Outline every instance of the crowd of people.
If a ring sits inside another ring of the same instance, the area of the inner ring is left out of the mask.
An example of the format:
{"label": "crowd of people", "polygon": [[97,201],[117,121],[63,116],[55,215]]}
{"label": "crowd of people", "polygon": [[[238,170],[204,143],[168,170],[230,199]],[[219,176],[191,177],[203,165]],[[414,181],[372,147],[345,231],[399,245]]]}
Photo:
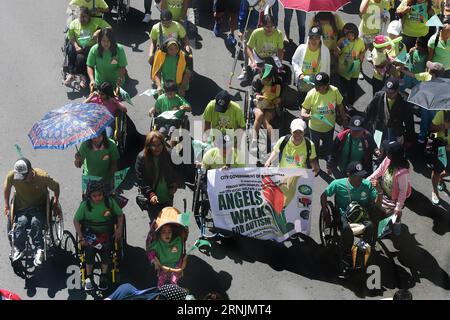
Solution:
{"label": "crowd of people", "polygon": [[[225,23],[230,28],[226,40],[228,47],[243,41],[244,64],[239,78],[242,87],[252,86],[254,123],[250,135],[250,146],[257,145],[261,139],[260,129],[266,129],[269,141],[273,138],[274,119],[284,112],[285,94],[293,78],[297,94],[298,117],[286,126],[289,133],[269,143],[271,151],[262,163],[265,167],[276,166],[283,168],[309,168],[317,176],[321,170],[319,159],[325,160],[327,174],[335,179],[321,195],[320,202],[327,221],[333,218],[327,208],[327,199],[334,196],[342,238],[340,277],[348,277],[355,234],[362,233],[365,244],[373,246],[377,236],[376,223],[380,216],[396,215],[394,233],[398,235],[404,203],[411,193],[409,165],[406,155],[416,151],[423,154],[431,133],[441,142],[449,159],[448,131],[450,120],[448,111],[421,110],[420,133],[416,134],[413,119],[414,106],[407,101],[408,90],[422,82],[450,76],[450,5],[442,0],[362,0],[360,7],[360,26],[346,22],[338,12],[316,12],[307,24],[305,12],[296,11],[299,31],[299,44],[291,60],[292,69],[285,62],[285,46],[292,42],[290,24],[294,10],[285,8],[284,33],[278,28],[278,0],[265,13],[254,10],[246,0],[214,0],[214,35],[221,36]],[[128,62],[123,46],[116,41],[113,28],[101,17],[109,11],[106,1],[72,0],[70,4],[78,7],[78,17],[69,24],[67,48],[69,71],[64,83],[69,86],[79,74],[81,88],[89,88],[91,93],[85,102],[101,103],[112,113],[128,111],[117,93],[124,88]],[[108,270],[112,240],[122,238],[123,212],[112,194],[114,174],[121,156],[109,130],[81,144],[75,155],[75,166],[83,169],[83,175],[101,177],[101,182],[90,181],[83,195],[83,200],[74,216],[74,225],[80,244],[85,250],[87,266],[85,288],[89,292],[95,287],[92,269],[97,248],[90,241],[83,224],[89,225],[89,231],[103,242],[100,250],[102,263],[99,289],[108,290]],[[149,111],[149,117],[155,118],[169,111],[183,111],[175,115],[180,118],[192,110],[186,96],[192,81],[193,57],[186,28],[187,0],[160,0],[160,21],[151,27],[148,61],[156,101]],[[156,221],[167,208],[173,207],[174,196],[183,183],[183,175],[170,157],[173,145],[169,135],[181,125],[177,122],[169,127],[158,125],[147,134],[144,145],[135,162],[135,173],[139,190],[138,205],[148,211],[150,222]],[[19,260],[23,256],[26,227],[30,222],[33,242],[36,249],[35,265],[42,265],[42,226],[44,217],[43,206],[50,188],[58,204],[60,185],[41,169],[32,167],[28,159],[20,158],[6,178],[4,187],[5,213],[9,215],[11,187],[16,189],[15,204],[17,223],[13,233],[14,243],[12,261]],[[205,141],[213,141],[213,145],[203,156],[201,164],[205,170],[235,168],[248,166],[231,131],[246,128],[247,115],[227,90],[221,90],[206,106],[203,113]],[[183,241],[167,223],[155,228],[156,238],[148,248],[150,261],[158,271],[158,288],[168,284],[176,285],[188,261],[182,254],[185,250]],[[368,106],[357,112],[356,82],[369,77],[363,73],[362,65],[366,61],[373,65],[372,97]],[[432,163],[432,204],[439,205],[439,190],[446,188],[442,178],[447,175],[450,161],[442,161],[435,151]],[[150,21],[152,1],[145,0],[144,24]],[[112,235],[104,225],[113,219],[119,224]],[[431,27],[426,23],[435,15],[443,27]],[[159,290],[138,293],[158,296]],[[349,219],[357,211],[361,213],[356,221]],[[136,288],[128,287],[121,290],[135,292]]]}

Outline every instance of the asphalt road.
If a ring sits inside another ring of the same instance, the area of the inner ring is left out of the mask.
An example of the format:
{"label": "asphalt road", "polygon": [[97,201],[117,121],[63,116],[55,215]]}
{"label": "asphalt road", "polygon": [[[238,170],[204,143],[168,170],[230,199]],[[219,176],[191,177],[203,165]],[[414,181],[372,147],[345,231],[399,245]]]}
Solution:
{"label": "asphalt road", "polygon": [[[181,283],[199,298],[211,291],[217,291],[230,299],[378,299],[391,296],[399,288],[410,288],[415,299],[450,299],[450,281],[448,273],[450,269],[450,215],[447,211],[449,199],[448,194],[443,196],[445,207],[433,207],[429,199],[431,191],[430,171],[423,166],[419,155],[412,158],[412,182],[414,190],[404,211],[402,234],[399,240],[384,239],[373,254],[372,263],[381,267],[381,290],[368,290],[364,279],[337,280],[333,261],[321,246],[318,231],[319,196],[314,197],[311,235],[298,240],[281,243],[243,239],[215,243],[209,254],[193,252]],[[63,58],[60,49],[63,39],[66,6],[64,1],[47,0],[39,1],[16,0],[12,3],[0,1],[0,27],[2,31],[0,56],[2,71],[0,79],[1,112],[0,117],[0,171],[3,177],[11,169],[17,157],[13,144],[18,144],[35,167],[43,168],[61,184],[61,203],[63,207],[66,229],[74,233],[72,217],[80,202],[81,172],[73,166],[74,148],[64,151],[33,150],[27,136],[32,124],[37,121],[48,111],[71,102],[81,102],[83,95],[61,86],[60,70]],[[143,16],[143,1],[134,1],[129,21],[123,26],[115,27],[119,42],[126,46],[130,79],[127,87],[132,95],[135,106],[128,106],[129,114],[140,134],[132,137],[130,143],[140,148],[139,143],[149,127],[147,113],[154,99],[138,95],[150,87],[149,68],[147,61],[149,27],[140,22]],[[8,258],[9,246],[6,236],[6,218],[0,218],[0,287],[14,291],[25,299],[93,299],[81,290],[67,288],[67,267],[73,263],[69,256],[57,250],[55,259],[46,263],[27,281],[14,274]],[[202,38],[200,48],[195,51],[195,70],[197,74],[188,97],[193,104],[195,119],[202,112],[207,103],[222,88],[226,88],[233,60],[230,50],[225,48],[224,39],[214,37],[207,4],[203,9],[199,31]],[[130,200],[126,208],[129,250],[127,263],[123,267],[122,279],[142,288],[154,286],[156,282],[155,274],[146,259],[144,247],[148,226],[148,216],[141,212],[134,200],[137,190],[130,175],[125,184],[124,193]],[[361,96],[355,105],[361,110],[368,102],[372,93],[368,81],[358,81]],[[192,193],[188,190],[180,190],[176,195],[176,206],[183,209],[183,198],[191,207]],[[353,14],[356,7],[349,5],[341,16],[347,21],[356,23],[360,19]],[[193,243],[199,234],[193,220],[188,244]],[[315,186],[318,195],[328,184],[321,178],[317,178]],[[364,64],[365,75],[371,76],[370,65]],[[292,38],[298,39],[295,25],[292,25]],[[158,16],[155,9],[152,16],[155,20]],[[239,99],[238,92],[230,91]],[[130,150],[130,159],[136,150]],[[284,16],[281,12],[280,26]]]}

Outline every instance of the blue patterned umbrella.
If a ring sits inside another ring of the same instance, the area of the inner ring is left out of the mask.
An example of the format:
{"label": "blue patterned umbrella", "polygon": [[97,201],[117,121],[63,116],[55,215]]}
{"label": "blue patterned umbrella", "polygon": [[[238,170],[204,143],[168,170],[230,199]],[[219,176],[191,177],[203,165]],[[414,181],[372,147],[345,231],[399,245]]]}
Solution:
{"label": "blue patterned umbrella", "polygon": [[84,103],[80,104],[68,104],[61,108],[49,112],[38,122],[34,124],[28,135],[34,149],[58,149],[62,150],[70,146],[93,138],[101,134],[105,129],[114,119],[106,107],[102,105],[91,103]]}

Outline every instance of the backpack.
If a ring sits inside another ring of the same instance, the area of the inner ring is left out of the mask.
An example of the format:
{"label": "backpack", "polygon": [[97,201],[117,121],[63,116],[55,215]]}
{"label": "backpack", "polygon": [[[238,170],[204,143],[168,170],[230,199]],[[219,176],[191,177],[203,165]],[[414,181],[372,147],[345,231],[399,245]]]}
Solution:
{"label": "backpack", "polygon": [[[309,139],[305,137],[304,138],[306,145],[307,154],[306,163],[308,169],[311,169],[310,161],[311,151],[311,143]],[[291,137],[291,134],[289,134],[285,136],[280,146],[279,158],[278,161],[281,162],[282,154],[285,147]]]}

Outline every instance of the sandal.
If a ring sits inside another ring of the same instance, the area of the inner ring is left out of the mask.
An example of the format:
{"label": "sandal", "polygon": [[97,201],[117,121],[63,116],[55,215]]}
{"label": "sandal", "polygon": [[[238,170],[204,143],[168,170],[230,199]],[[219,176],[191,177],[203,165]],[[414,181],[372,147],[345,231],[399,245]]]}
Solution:
{"label": "sandal", "polygon": [[70,74],[68,74],[66,78],[63,83],[64,83],[64,85],[68,87],[71,86],[72,83],[75,78],[74,75]]}
{"label": "sandal", "polygon": [[434,205],[438,205],[440,201],[440,200],[438,196],[435,192],[432,192],[431,199],[432,204]]}

